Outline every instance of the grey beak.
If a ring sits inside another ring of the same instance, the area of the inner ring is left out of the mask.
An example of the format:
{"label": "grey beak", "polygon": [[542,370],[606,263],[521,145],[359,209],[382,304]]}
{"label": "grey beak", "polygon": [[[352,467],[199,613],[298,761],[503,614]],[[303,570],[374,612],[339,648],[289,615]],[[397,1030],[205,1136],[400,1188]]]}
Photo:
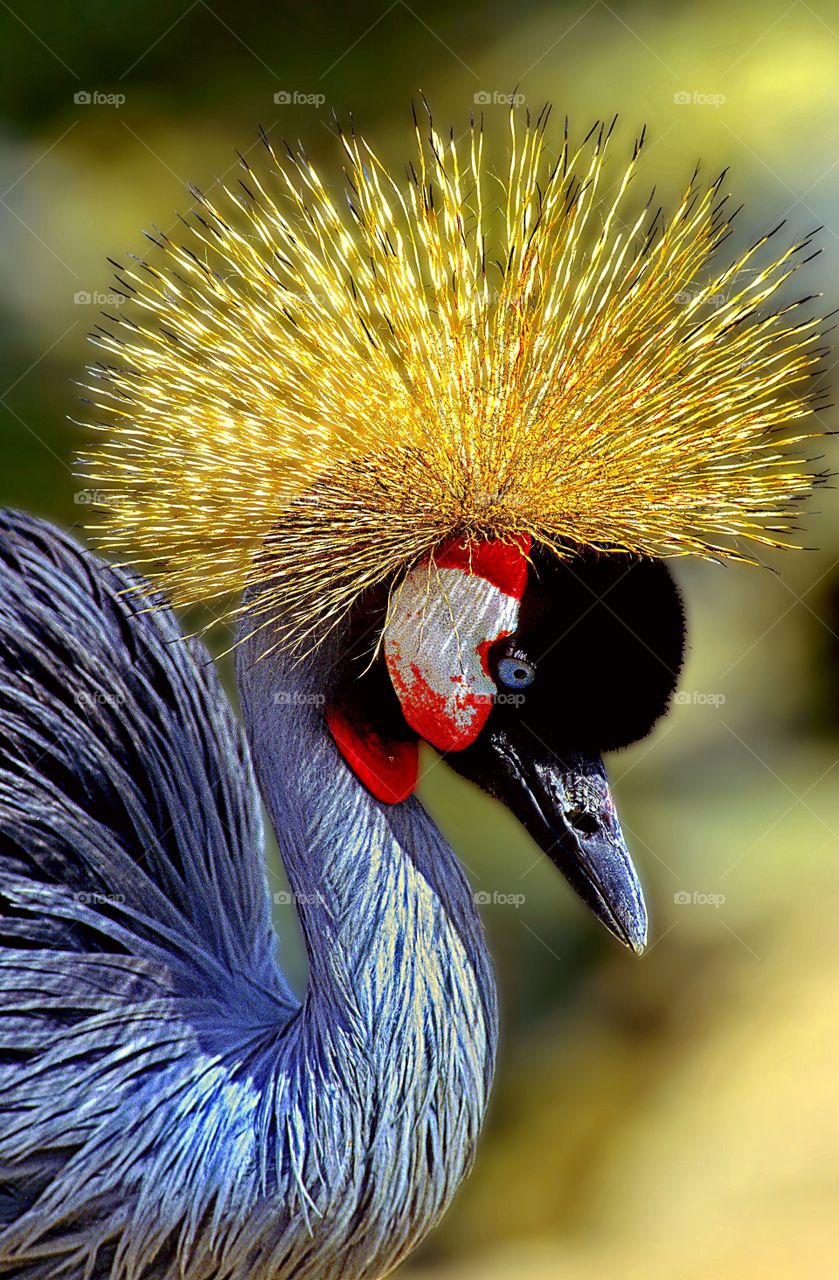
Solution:
{"label": "grey beak", "polygon": [[623,836],[602,759],[598,756],[582,756],[555,762],[553,766],[536,765],[529,789],[534,812],[530,815],[520,812],[519,819],[540,846],[554,862],[581,898],[614,936],[640,956],[647,942],[647,913],[642,889]]}
{"label": "grey beak", "polygon": [[542,850],[552,860],[584,902],[615,937],[640,956],[647,939],[647,914],[642,889],[623,837],[601,756],[573,753],[557,757],[540,748],[530,734],[526,747],[505,728],[494,728],[465,751],[449,754],[446,762],[500,800],[510,809]]}

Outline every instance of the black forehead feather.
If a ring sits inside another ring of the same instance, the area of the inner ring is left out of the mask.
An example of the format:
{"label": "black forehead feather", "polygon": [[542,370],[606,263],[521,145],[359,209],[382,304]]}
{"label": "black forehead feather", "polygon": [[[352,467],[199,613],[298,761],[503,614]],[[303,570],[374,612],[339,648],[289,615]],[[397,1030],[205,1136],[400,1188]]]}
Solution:
{"label": "black forehead feather", "polygon": [[591,746],[601,750],[617,749],[646,736],[669,704],[682,665],[685,641],[685,619],[680,595],[667,565],[652,559],[586,553],[565,561],[537,548],[522,606],[518,637],[520,651],[537,665],[537,680],[518,713],[548,746],[557,748]]}

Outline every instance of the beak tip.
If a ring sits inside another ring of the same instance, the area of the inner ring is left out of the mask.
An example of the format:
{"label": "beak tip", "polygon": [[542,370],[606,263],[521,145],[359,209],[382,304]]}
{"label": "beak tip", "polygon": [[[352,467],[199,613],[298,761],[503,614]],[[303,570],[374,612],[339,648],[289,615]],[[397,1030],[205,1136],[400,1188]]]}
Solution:
{"label": "beak tip", "polygon": [[636,927],[629,932],[628,937],[628,945],[635,955],[641,957],[644,953],[647,946],[648,935],[646,911],[644,911],[641,920],[637,922]]}
{"label": "beak tip", "polygon": [[645,902],[640,889],[640,884],[635,883],[636,893],[630,907],[619,914],[613,911],[611,921],[607,921],[611,932],[631,951],[637,956],[643,955],[647,947],[648,935],[648,920]]}

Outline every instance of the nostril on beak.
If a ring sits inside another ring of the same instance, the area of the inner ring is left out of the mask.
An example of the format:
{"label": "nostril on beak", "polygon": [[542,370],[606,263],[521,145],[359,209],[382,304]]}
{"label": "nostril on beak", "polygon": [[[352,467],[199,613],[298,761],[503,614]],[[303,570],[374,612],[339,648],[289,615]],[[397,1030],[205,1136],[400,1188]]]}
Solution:
{"label": "nostril on beak", "polygon": [[571,826],[582,834],[588,836],[593,836],[597,834],[600,828],[599,824],[594,815],[580,808],[572,808],[565,811],[565,817]]}

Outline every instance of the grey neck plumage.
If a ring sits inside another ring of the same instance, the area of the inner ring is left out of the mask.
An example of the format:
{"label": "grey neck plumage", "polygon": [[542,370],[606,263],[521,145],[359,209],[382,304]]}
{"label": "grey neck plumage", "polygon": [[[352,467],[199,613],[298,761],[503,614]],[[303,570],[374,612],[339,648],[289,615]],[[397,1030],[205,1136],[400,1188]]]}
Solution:
{"label": "grey neck plumage", "polygon": [[324,723],[323,708],[341,668],[341,637],[334,634],[308,659],[297,665],[271,647],[270,630],[256,630],[245,621],[237,654],[237,675],[256,772],[296,901],[308,952],[309,982],[301,1013],[282,1040],[275,1138],[285,1150],[275,1158],[278,1169],[288,1163],[295,1175],[281,1191],[291,1213],[306,1216],[312,1236],[310,1262],[294,1275],[378,1277],[387,1273],[439,1218],[471,1164],[492,1078],[497,1032],[496,998],[491,966],[470,888],[452,851],[415,798],[391,807],[374,800],[341,758]]}

